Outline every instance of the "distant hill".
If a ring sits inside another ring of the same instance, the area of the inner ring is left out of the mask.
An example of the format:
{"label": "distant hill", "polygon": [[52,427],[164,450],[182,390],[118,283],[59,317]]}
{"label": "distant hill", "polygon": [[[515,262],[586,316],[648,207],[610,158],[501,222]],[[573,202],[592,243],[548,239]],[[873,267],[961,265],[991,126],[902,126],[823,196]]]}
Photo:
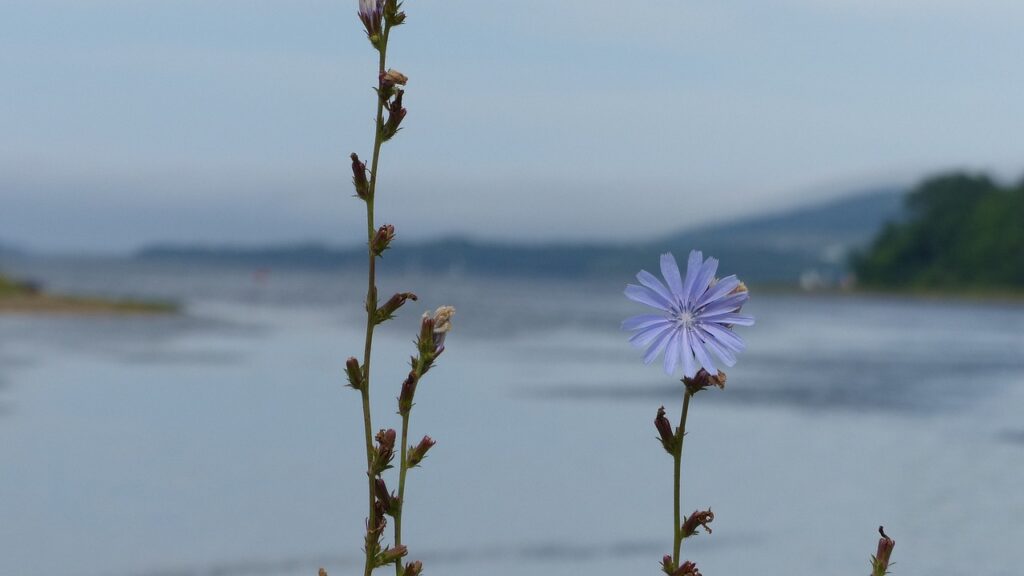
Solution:
{"label": "distant hill", "polygon": [[768,215],[746,218],[726,224],[682,231],[652,243],[652,247],[663,250],[671,249],[678,253],[696,246],[729,263],[730,269],[739,271],[752,280],[776,282],[793,282],[806,272],[819,275],[823,281],[834,282],[846,272],[849,255],[869,242],[886,223],[900,220],[903,216],[903,196],[897,187],[866,191],[825,202]]}
{"label": "distant hill", "polygon": [[854,267],[862,284],[884,288],[939,290],[1024,290],[1024,182],[1005,186],[983,174],[950,173],[925,180],[907,195],[907,217],[900,222],[885,226],[868,248],[854,258]]}
{"label": "distant hill", "polygon": [[[829,281],[844,275],[847,256],[851,250],[863,247],[886,222],[901,218],[902,197],[896,189],[870,191],[823,203],[766,216],[748,218],[724,224],[687,230],[651,241],[628,244],[585,244],[559,243],[531,246],[450,238],[415,244],[399,244],[384,254],[389,270],[496,275],[578,277],[634,273],[638,268],[655,266],[657,253],[672,250],[680,259],[695,247],[726,261],[728,269],[756,282],[794,283],[809,271]],[[142,249],[135,257],[146,260],[236,265],[258,268],[311,267],[362,267],[365,263],[365,247],[336,249],[318,243],[254,248],[159,245]]]}

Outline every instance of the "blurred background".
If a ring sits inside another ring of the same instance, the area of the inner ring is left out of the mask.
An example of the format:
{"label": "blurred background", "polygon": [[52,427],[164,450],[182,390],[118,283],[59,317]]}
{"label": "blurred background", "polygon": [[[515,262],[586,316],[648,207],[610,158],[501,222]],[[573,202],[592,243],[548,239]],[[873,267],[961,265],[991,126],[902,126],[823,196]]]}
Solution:
{"label": "blurred background", "polygon": [[[375,426],[398,426],[394,405],[421,312],[445,303],[459,309],[444,355],[420,388],[411,431],[439,441],[423,468],[411,472],[404,525],[410,550],[430,574],[652,574],[671,545],[671,462],[654,438],[657,406],[677,411],[683,389],[628,345],[618,323],[643,309],[621,295],[639,269],[657,272],[658,254],[702,249],[749,283],[757,326],[737,329],[749,344],[725,389],[696,396],[684,463],[684,509],[713,508],[716,532],[686,541],[684,552],[707,574],[866,574],[880,523],[897,541],[894,557],[899,574],[1011,576],[1024,561],[1024,418],[1024,85],[1020,64],[1024,3],[1001,0],[649,2],[639,6],[605,0],[503,3],[409,0],[407,24],[392,35],[389,64],[409,76],[403,132],[383,149],[377,223],[394,223],[399,236],[382,261],[381,294],[411,290],[421,297],[378,331],[375,355]],[[195,576],[349,574],[360,566],[365,494],[359,398],[344,385],[343,360],[362,349],[365,213],[352,193],[348,153],[371,155],[376,61],[350,0],[0,0],[0,558],[0,574]]]}

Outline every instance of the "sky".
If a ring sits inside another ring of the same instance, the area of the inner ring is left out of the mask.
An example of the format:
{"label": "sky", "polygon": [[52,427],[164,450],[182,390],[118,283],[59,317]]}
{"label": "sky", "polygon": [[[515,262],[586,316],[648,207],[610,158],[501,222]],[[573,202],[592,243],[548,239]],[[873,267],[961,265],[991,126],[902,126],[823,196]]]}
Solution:
{"label": "sky", "polygon": [[[392,35],[389,64],[409,76],[404,131],[384,148],[376,213],[408,240],[451,235],[520,242],[644,239],[691,226],[784,209],[877,185],[907,184],[932,171],[965,168],[1018,177],[1024,170],[1024,4],[1018,0],[655,0],[636,2],[602,0],[405,0],[408,23]],[[47,251],[128,251],[149,243],[264,244],[313,240],[346,245],[365,238],[363,205],[352,197],[348,153],[370,156],[376,59],[356,16],[356,0],[0,0],[0,241]]]}

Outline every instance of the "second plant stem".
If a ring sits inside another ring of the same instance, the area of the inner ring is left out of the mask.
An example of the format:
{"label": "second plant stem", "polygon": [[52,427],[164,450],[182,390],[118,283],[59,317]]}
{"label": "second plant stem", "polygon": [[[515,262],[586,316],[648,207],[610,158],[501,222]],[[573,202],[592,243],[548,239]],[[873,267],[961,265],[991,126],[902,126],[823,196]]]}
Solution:
{"label": "second plant stem", "polygon": [[681,465],[687,417],[691,394],[686,390],[679,425],[676,431],[676,442],[674,454],[674,524],[673,561],[675,566],[679,567],[681,546],[684,536],[682,529],[681,506]]}
{"label": "second plant stem", "polygon": [[[405,484],[408,467],[408,431],[410,414],[406,411],[402,416],[401,445],[400,454],[401,460],[399,470],[399,479],[397,499],[399,504],[394,516],[394,542],[396,547],[402,544],[402,518],[405,500]],[[395,562],[396,576],[402,576],[403,571],[401,560]]]}

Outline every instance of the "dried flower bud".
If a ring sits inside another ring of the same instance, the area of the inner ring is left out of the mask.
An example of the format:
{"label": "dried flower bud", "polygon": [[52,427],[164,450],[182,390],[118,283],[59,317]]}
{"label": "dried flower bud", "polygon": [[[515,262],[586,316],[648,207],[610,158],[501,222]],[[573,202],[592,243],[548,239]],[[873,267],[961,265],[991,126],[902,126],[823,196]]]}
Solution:
{"label": "dried flower bud", "polygon": [[394,294],[390,299],[376,310],[375,324],[379,324],[394,317],[394,313],[409,300],[415,301],[418,299],[416,295],[410,292]]}
{"label": "dried flower bud", "polygon": [[420,442],[409,451],[408,458],[408,465],[410,468],[418,466],[426,456],[428,452],[436,443],[430,436],[424,436]]}
{"label": "dried flower bud", "polygon": [[682,534],[684,538],[695,536],[699,527],[703,527],[709,534],[713,533],[709,525],[714,519],[714,515],[710,509],[703,511],[698,510],[692,513],[682,525]]}
{"label": "dried flower bud", "polygon": [[872,568],[872,576],[883,576],[888,574],[888,568],[890,564],[890,557],[894,547],[895,541],[886,535],[882,526],[878,526],[881,537],[878,543],[876,554],[871,558]]}
{"label": "dried flower bud", "polygon": [[741,280],[738,285],[729,293],[730,295],[734,294],[750,292],[747,287]]}
{"label": "dried flower bud", "polygon": [[666,417],[666,412],[662,405],[658,410],[654,423],[659,434],[661,443],[666,451],[674,456],[676,447],[676,439],[670,423]]}
{"label": "dried flower bud", "polygon": [[384,518],[388,513],[388,508],[380,499],[374,501],[374,515],[376,522],[380,523],[385,521]]}
{"label": "dried flower bud", "polygon": [[404,90],[397,90],[394,94],[394,98],[388,105],[388,118],[381,128],[382,138],[383,141],[388,141],[398,132],[402,121],[408,112],[403,106],[403,102]]}
{"label": "dried flower bud", "polygon": [[408,77],[394,69],[388,69],[387,71],[380,74],[379,79],[380,88],[385,90],[390,89],[397,85],[404,85],[408,82]]}
{"label": "dried flower bud", "polygon": [[380,256],[387,249],[388,249],[395,236],[395,230],[393,225],[389,224],[384,224],[378,229],[371,243],[371,249],[375,255]]}
{"label": "dried flower bud", "polygon": [[664,555],[662,561],[662,571],[666,574],[670,576],[674,573],[675,569],[675,565],[671,555]]}
{"label": "dried flower bud", "polygon": [[682,381],[686,387],[687,391],[691,396],[711,386],[716,386],[721,389],[724,389],[727,377],[725,373],[719,370],[717,375],[713,376],[702,367],[693,378],[684,377]]}
{"label": "dried flower bud", "polygon": [[423,315],[419,345],[421,355],[428,355],[437,356],[443,352],[446,334],[452,329],[451,319],[455,312],[455,308],[451,306],[440,306],[432,315],[428,312]]}
{"label": "dried flower bud", "polygon": [[367,171],[366,164],[360,161],[357,154],[353,153],[350,156],[352,160],[353,182],[357,196],[362,199],[366,200],[369,196],[369,184],[367,178]]}
{"label": "dried flower bud", "polygon": [[391,468],[390,464],[394,456],[394,446],[397,435],[394,429],[380,430],[375,438],[377,444],[373,467],[373,471],[374,475],[378,475],[387,469]]}
{"label": "dried flower bud", "polygon": [[422,563],[419,561],[413,561],[415,562],[407,563],[401,576],[419,576],[422,571]]}
{"label": "dried flower bud", "polygon": [[385,514],[394,517],[400,508],[400,501],[393,492],[389,492],[383,479],[379,477],[375,479],[375,495],[377,499],[377,503],[381,508],[381,515]]}
{"label": "dried flower bud", "polygon": [[386,548],[376,556],[376,560],[377,566],[382,566],[395,563],[408,554],[408,551],[405,545],[398,545],[398,546]]}
{"label": "dried flower bud", "polygon": [[434,312],[434,320],[435,324],[434,329],[435,333],[443,334],[448,332],[452,329],[451,319],[455,312],[455,308],[451,306],[441,306]]}
{"label": "dried flower bud", "polygon": [[321,567],[319,570],[318,575],[319,576],[328,576],[328,575],[325,569]]}
{"label": "dried flower bud", "polygon": [[365,537],[365,548],[369,555],[376,557],[380,549],[380,539],[386,526],[386,520],[375,507],[375,513],[372,522],[368,519]]}
{"label": "dried flower bud", "polygon": [[383,429],[379,431],[375,437],[376,442],[382,446],[386,446],[390,449],[393,449],[397,434],[394,429]]}
{"label": "dried flower bud", "polygon": [[411,371],[403,383],[398,401],[399,405],[399,414],[405,415],[409,413],[412,407],[416,389],[418,383],[418,379],[414,371]]}
{"label": "dried flower bud", "polygon": [[357,359],[351,356],[346,362],[346,373],[348,380],[348,386],[356,390],[361,390],[363,383],[363,374]]}

